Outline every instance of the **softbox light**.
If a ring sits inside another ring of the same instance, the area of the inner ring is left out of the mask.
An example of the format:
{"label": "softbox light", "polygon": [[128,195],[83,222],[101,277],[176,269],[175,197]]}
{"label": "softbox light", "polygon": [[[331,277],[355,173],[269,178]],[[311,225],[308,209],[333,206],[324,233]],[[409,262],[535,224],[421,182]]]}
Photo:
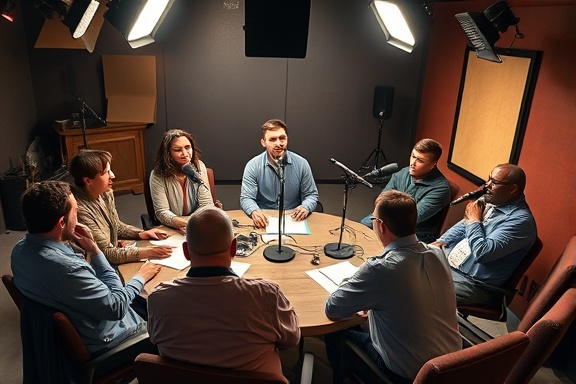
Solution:
{"label": "softbox light", "polygon": [[500,1],[490,6],[483,12],[467,12],[454,15],[460,24],[476,54],[479,58],[495,62],[503,62],[494,49],[494,44],[500,39],[500,33],[506,32],[509,26],[518,24],[520,18],[516,18],[505,1]]}
{"label": "softbox light", "polygon": [[161,25],[173,3],[175,0],[112,0],[107,4],[108,10],[104,16],[124,37],[132,48],[137,48],[155,42],[155,34]]}
{"label": "softbox light", "polygon": [[374,13],[388,43],[411,54],[416,45],[424,38],[427,30],[431,23],[432,19],[425,6],[421,2],[409,0],[392,0],[388,1],[382,0],[374,0],[370,2],[370,7]]}
{"label": "softbox light", "polygon": [[95,0],[74,0],[74,1],[63,18],[62,21],[71,31],[73,38],[78,39],[84,35],[98,8],[99,2]]}

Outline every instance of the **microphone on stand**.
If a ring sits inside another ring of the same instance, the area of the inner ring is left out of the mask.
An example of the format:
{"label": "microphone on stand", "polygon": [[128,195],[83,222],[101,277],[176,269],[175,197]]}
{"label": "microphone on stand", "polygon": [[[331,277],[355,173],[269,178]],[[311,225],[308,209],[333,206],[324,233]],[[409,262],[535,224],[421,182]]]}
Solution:
{"label": "microphone on stand", "polygon": [[374,169],[374,170],[368,173],[363,176],[364,178],[369,177],[383,177],[388,176],[398,171],[399,169],[398,164],[396,163],[392,163],[387,165],[386,165],[378,169]]}
{"label": "microphone on stand", "polygon": [[339,167],[354,180],[363,184],[370,188],[374,188],[372,187],[374,186],[365,180],[360,176],[353,171],[351,170],[343,164],[337,161],[333,158],[330,158],[330,161]]}
{"label": "microphone on stand", "polygon": [[[285,157],[281,156],[275,161],[277,161],[279,172],[279,181],[280,187],[278,215],[278,246],[271,245],[265,248],[263,252],[263,255],[266,260],[273,262],[287,262],[291,260],[295,257],[295,251],[288,247],[282,247],[282,236],[285,218],[284,215],[284,194],[285,180],[284,175]],[[282,155],[286,155],[284,151]]]}
{"label": "microphone on stand", "polygon": [[192,182],[196,183],[203,184],[203,180],[199,177],[198,173],[196,172],[191,164],[192,163],[188,163],[183,166],[182,165],[182,169],[185,174]]}
{"label": "microphone on stand", "polygon": [[456,199],[450,203],[450,206],[456,205],[464,201],[477,198],[485,194],[486,190],[486,185],[484,184],[477,189],[473,191],[467,193]]}

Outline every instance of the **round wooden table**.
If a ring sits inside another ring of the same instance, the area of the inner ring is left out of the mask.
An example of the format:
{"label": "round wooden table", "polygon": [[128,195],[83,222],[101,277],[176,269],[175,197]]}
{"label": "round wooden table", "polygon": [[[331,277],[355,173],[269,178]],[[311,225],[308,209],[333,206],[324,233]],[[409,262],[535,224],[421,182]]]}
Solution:
{"label": "round wooden table", "polygon": [[[327,318],[324,311],[324,306],[329,294],[326,290],[304,272],[309,270],[324,267],[344,261],[325,256],[323,250],[326,243],[338,243],[341,217],[314,212],[307,220],[311,235],[290,235],[295,239],[283,243],[282,247],[288,247],[294,250],[296,255],[291,261],[280,263],[267,261],[262,254],[267,245],[259,239],[257,247],[248,257],[237,257],[233,260],[252,264],[243,277],[248,278],[263,278],[277,283],[294,308],[298,316],[302,336],[314,336],[328,333],[349,327],[364,322],[365,318],[358,316],[338,321],[333,321]],[[359,267],[367,257],[381,254],[383,249],[372,230],[359,223],[346,220],[342,243],[359,246],[363,251],[363,255],[356,254],[347,260]],[[186,276],[187,268],[181,271],[164,266],[159,274],[145,285],[143,296],[147,296],[160,282]],[[232,219],[238,220],[240,226],[234,228],[236,234],[248,235],[252,232],[265,235],[265,229],[255,230],[251,225],[253,221],[240,210],[226,211]],[[121,264],[118,269],[126,281],[137,272],[142,262]],[[320,264],[316,265],[311,263],[314,253],[319,256]],[[277,217],[277,211],[267,211],[268,216]],[[275,241],[271,245],[277,247],[279,242]]]}

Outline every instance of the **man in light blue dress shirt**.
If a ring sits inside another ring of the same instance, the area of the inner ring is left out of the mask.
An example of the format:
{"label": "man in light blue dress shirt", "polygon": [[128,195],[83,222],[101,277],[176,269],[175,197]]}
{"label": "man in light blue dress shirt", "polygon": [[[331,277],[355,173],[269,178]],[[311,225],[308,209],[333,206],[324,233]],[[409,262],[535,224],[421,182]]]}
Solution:
{"label": "man in light blue dress shirt", "polygon": [[[146,332],[146,321],[133,310],[130,305],[143,289],[145,282],[153,278],[162,267],[148,262],[142,266],[136,275],[123,285],[119,277],[96,244],[89,229],[77,221],[77,203],[67,183],[56,181],[46,181],[32,184],[22,197],[22,211],[28,230],[26,237],[18,242],[12,251],[11,266],[14,276],[14,283],[26,298],[63,312],[70,320],[80,335],[90,354],[96,356],[132,337]],[[127,361],[134,358],[139,352],[153,350],[148,340],[144,345],[137,344],[133,355],[123,357]],[[76,245],[72,245],[69,241],[75,241]]]}
{"label": "man in light blue dress shirt", "polygon": [[293,219],[300,221],[305,219],[316,207],[318,200],[318,191],[309,165],[306,159],[295,153],[287,150],[288,140],[286,123],[278,119],[270,119],[262,127],[261,145],[265,148],[265,152],[252,158],[246,165],[244,170],[241,189],[240,204],[244,212],[252,218],[254,225],[258,228],[266,227],[268,219],[262,209],[278,209],[280,190],[280,166],[283,166],[285,183],[284,190],[284,209],[293,210],[292,215]]}
{"label": "man in light blue dress shirt", "polygon": [[490,286],[499,287],[510,277],[535,242],[537,234],[536,223],[524,196],[526,177],[522,169],[512,164],[500,164],[493,169],[486,185],[486,194],[478,200],[468,203],[463,219],[448,230],[433,244],[444,248],[451,266],[458,305],[472,305],[502,302],[502,292],[490,288]]}

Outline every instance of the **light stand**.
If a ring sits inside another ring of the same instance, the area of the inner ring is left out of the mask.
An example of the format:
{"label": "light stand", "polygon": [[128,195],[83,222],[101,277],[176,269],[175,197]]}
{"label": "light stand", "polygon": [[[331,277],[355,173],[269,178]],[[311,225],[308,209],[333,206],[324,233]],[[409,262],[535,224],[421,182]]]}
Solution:
{"label": "light stand", "polygon": [[[364,163],[361,167],[359,172],[362,173],[367,170],[369,171],[379,169],[379,159],[381,155],[384,160],[384,164],[388,164],[386,157],[382,148],[381,147],[381,141],[382,135],[384,118],[379,118],[379,124],[378,141],[377,146],[368,157]],[[372,163],[372,159],[374,159],[374,163]]]}
{"label": "light stand", "polygon": [[81,149],[86,149],[88,148],[86,136],[86,111],[88,110],[92,116],[96,118],[99,121],[105,126],[107,124],[105,120],[100,117],[86,102],[82,97],[76,97],[76,99],[81,105],[80,109],[81,117],[81,127],[82,133],[83,145],[78,148]]}
{"label": "light stand", "polygon": [[282,248],[282,231],[285,218],[284,217],[284,186],[285,182],[284,175],[284,161],[281,157],[278,161],[279,178],[280,186],[279,206],[278,217],[278,246],[271,245],[265,248],[263,254],[266,260],[273,262],[287,262],[291,260],[295,257],[295,251],[286,247]]}

